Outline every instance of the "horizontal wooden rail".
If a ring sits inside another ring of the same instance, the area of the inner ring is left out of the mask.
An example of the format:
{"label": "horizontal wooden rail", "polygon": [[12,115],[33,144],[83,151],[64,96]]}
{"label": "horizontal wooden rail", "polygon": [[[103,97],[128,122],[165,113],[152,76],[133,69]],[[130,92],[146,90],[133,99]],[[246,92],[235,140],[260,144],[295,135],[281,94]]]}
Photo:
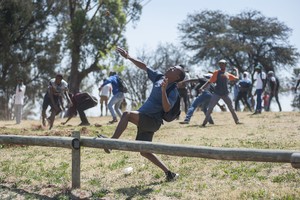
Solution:
{"label": "horizontal wooden rail", "polygon": [[292,154],[297,153],[297,151],[289,150],[276,150],[268,149],[270,150],[258,149],[234,148],[227,148],[211,147],[199,146],[167,144],[151,142],[137,141],[129,141],[117,139],[96,138],[86,137],[81,137],[80,140],[81,146],[89,147],[94,148],[104,148],[120,150],[128,151],[141,152],[150,152],[160,154],[172,155],[176,156],[195,157],[222,160],[247,161],[266,162],[270,162],[291,163],[291,158]]}
{"label": "horizontal wooden rail", "polygon": [[93,148],[103,148],[128,151],[141,152],[147,152],[170,155],[176,156],[197,157],[210,159],[225,160],[244,161],[267,162],[291,163],[292,167],[296,168],[300,168],[300,152],[289,150],[274,150],[235,148],[226,148],[184,145],[168,144],[139,141],[131,141],[116,139],[97,138],[89,137],[81,137],[79,132],[73,132],[72,137],[41,136],[31,136],[9,135],[0,135],[0,144],[14,144],[38,146],[72,148],[72,189],[80,188],[80,162],[81,164],[80,149],[81,146]]}
{"label": "horizontal wooden rail", "polygon": [[73,146],[72,144],[76,143],[77,139],[71,137],[67,137],[47,136],[29,136],[11,135],[0,135],[0,144],[17,144],[21,145],[40,146],[56,147],[69,148],[73,148]]}
{"label": "horizontal wooden rail", "polygon": [[[297,156],[300,152],[293,150],[256,149],[236,148],[207,147],[203,146],[181,145],[139,141],[130,141],[118,139],[111,139],[92,137],[80,137],[80,138],[48,136],[30,136],[8,135],[0,135],[0,144],[16,144],[38,146],[60,147],[67,148],[79,149],[79,146],[94,148],[105,148],[119,150],[139,152],[150,152],[160,154],[171,155],[175,156],[196,157],[202,158],[222,160],[245,161],[268,162],[273,162],[288,163],[297,162]],[[296,158],[292,158],[292,154],[295,154]]]}

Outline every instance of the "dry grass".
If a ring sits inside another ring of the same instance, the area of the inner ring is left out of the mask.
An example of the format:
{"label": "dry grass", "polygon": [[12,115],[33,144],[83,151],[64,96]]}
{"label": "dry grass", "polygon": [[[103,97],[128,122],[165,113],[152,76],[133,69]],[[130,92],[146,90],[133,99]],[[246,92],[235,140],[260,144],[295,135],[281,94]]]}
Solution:
{"label": "dry grass", "polygon": [[[110,154],[105,154],[102,149],[82,148],[81,153],[81,190],[70,190],[71,180],[71,151],[68,149],[41,147],[9,145],[0,145],[0,199],[157,199],[285,199],[300,199],[300,169],[294,169],[290,164],[255,162],[224,161],[195,158],[158,155],[172,170],[180,174],[180,178],[174,182],[165,182],[164,174],[156,167],[140,156],[139,153],[131,152],[114,151]],[[176,121],[166,124],[155,134],[154,141],[163,143],[221,147],[272,149],[300,150],[300,112],[265,113],[253,116],[248,113],[237,113],[243,125],[235,125],[229,113],[214,113],[213,117],[216,125],[209,125],[205,128],[199,127],[203,119],[203,113],[197,112],[189,125],[181,125]],[[69,126],[60,126],[61,119],[56,119],[54,129],[50,131],[41,127],[39,121],[23,121],[21,125],[16,125],[11,121],[0,122],[0,134],[37,135],[56,135],[69,136],[73,130],[81,130],[84,135],[93,137],[100,133],[111,136],[116,124],[108,125],[109,117],[90,118],[91,124],[101,124],[101,127],[92,126],[85,128],[78,127],[79,119],[72,119]],[[121,138],[131,140],[135,138],[136,128],[130,124]],[[130,166],[134,168],[133,173],[128,175],[124,174],[123,169]]]}

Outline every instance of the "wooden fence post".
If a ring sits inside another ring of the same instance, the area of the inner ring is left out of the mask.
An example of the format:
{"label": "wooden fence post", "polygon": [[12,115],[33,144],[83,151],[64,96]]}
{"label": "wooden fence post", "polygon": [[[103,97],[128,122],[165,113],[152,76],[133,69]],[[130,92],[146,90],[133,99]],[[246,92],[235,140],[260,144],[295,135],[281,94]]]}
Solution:
{"label": "wooden fence post", "polygon": [[75,131],[72,133],[72,137],[74,138],[72,142],[72,178],[72,189],[80,188],[80,167],[81,163],[80,156],[80,133],[79,131]]}

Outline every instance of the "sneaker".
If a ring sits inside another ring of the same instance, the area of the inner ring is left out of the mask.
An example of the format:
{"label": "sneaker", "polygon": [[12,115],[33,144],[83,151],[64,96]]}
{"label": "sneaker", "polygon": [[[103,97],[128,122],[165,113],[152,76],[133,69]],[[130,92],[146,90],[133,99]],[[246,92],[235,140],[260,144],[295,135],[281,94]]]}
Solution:
{"label": "sneaker", "polygon": [[83,122],[78,125],[79,126],[90,126],[90,123],[87,122],[83,123]]}
{"label": "sneaker", "polygon": [[166,175],[166,181],[171,182],[171,181],[175,181],[179,176],[179,174],[171,172],[172,171],[169,171],[165,173]]}
{"label": "sneaker", "polygon": [[110,121],[109,120],[109,124],[112,124],[118,122],[118,120],[116,119],[114,119]]}
{"label": "sneaker", "polygon": [[251,115],[261,114],[261,111],[256,111]]}
{"label": "sneaker", "polygon": [[236,125],[239,125],[244,124],[242,123],[238,121],[237,120]]}
{"label": "sneaker", "polygon": [[183,122],[178,122],[181,124],[189,124],[189,121],[181,121]]}

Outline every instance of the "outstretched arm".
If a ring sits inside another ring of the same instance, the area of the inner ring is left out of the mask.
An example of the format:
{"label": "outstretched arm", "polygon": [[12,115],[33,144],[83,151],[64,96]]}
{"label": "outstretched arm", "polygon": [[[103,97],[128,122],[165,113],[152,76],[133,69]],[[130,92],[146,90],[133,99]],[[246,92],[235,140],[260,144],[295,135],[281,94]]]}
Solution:
{"label": "outstretched arm", "polygon": [[208,80],[199,90],[199,92],[203,92],[210,84],[210,82]]}
{"label": "outstretched arm", "polygon": [[199,78],[193,78],[195,79],[190,79],[184,80],[178,83],[179,84],[183,84],[193,82],[198,82],[199,80]]}
{"label": "outstretched arm", "polygon": [[147,68],[146,64],[141,61],[137,60],[138,59],[133,58],[129,55],[127,51],[119,47],[118,46],[116,50],[118,50],[116,51],[120,53],[120,55],[129,60],[133,63],[138,67],[141,69],[146,71],[147,69]]}

